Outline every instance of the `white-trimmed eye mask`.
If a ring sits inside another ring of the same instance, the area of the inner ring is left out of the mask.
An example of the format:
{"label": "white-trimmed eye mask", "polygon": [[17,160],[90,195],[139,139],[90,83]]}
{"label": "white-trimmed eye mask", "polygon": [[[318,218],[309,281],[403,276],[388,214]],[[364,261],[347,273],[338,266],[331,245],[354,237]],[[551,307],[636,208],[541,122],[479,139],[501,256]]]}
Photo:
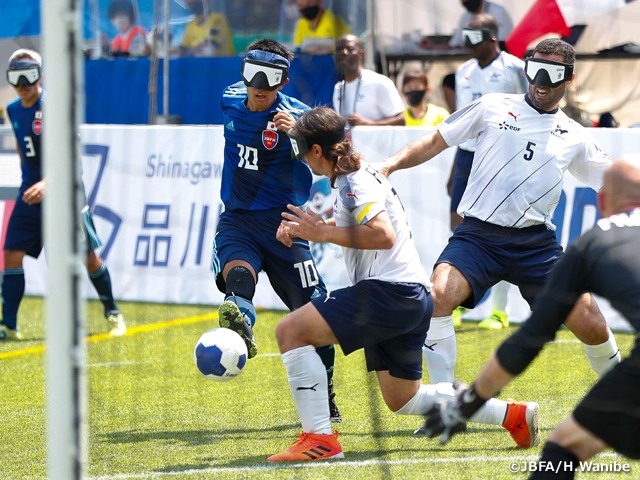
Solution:
{"label": "white-trimmed eye mask", "polygon": [[15,87],[25,87],[33,85],[41,78],[41,67],[36,61],[17,61],[11,63],[6,73],[7,82]]}
{"label": "white-trimmed eye mask", "polygon": [[566,81],[571,80],[573,72],[573,65],[571,65],[546,59],[530,57],[525,60],[525,72],[527,79],[530,84],[546,87],[557,87]]}

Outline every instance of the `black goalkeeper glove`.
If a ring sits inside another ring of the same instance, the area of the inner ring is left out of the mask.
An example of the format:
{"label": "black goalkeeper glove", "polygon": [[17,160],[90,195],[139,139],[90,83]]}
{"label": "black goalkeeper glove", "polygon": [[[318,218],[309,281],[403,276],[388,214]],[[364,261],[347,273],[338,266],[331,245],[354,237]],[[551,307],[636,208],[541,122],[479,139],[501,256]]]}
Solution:
{"label": "black goalkeeper glove", "polygon": [[439,444],[446,444],[454,434],[466,430],[466,421],[487,401],[478,396],[473,386],[469,387],[461,383],[455,382],[454,387],[455,397],[447,398],[439,400],[427,413],[427,419],[421,433],[423,433],[430,438],[440,435]]}

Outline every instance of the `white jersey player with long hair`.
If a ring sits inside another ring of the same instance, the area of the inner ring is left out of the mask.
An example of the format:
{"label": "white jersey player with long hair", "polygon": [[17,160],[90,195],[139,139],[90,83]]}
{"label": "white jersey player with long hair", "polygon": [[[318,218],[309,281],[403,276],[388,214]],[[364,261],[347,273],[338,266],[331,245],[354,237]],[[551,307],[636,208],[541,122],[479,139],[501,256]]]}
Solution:
{"label": "white jersey player with long hair", "polygon": [[[345,355],[364,348],[368,371],[376,372],[385,403],[393,412],[403,415],[423,415],[442,397],[454,398],[453,384],[423,385],[421,347],[425,340],[433,308],[428,276],[421,264],[400,198],[390,182],[352,150],[351,143],[345,139],[345,119],[332,109],[318,107],[301,116],[289,134],[296,159],[305,160],[315,174],[329,177],[337,192],[333,218],[325,221],[319,216],[289,204],[277,237],[284,245],[292,245],[293,239],[301,238],[317,242],[330,242],[343,247],[352,286],[335,290],[319,297],[287,315],[277,326],[276,335],[292,393],[302,424],[303,432],[290,448],[268,458],[272,462],[343,458],[342,447],[331,428],[327,396],[327,379],[315,347],[339,343]],[[503,426],[509,431],[519,447],[528,448],[540,442],[537,424],[538,405],[534,403],[516,403],[492,399],[470,421]]]}
{"label": "white jersey player with long hair", "polygon": [[[611,161],[585,129],[565,115],[559,108],[559,103],[575,75],[572,70],[576,54],[570,44],[558,39],[546,39],[536,46],[533,57],[526,60],[525,71],[530,85],[526,95],[506,94],[488,94],[456,112],[438,126],[438,130],[411,143],[381,164],[379,169],[384,175],[423,163],[449,147],[476,137],[477,146],[468,184],[458,209],[464,221],[456,230],[438,259],[431,279],[433,283],[434,315],[426,344],[432,347],[432,366],[429,370],[431,382],[453,381],[457,346],[450,313],[458,306],[473,308],[489,288],[503,279],[517,286],[531,306],[539,294],[553,265],[563,252],[557,242],[551,217],[560,197],[565,170],[598,191],[601,187],[604,172]],[[592,297],[584,293],[564,324],[583,342],[592,369],[601,376],[621,360],[614,338]]]}

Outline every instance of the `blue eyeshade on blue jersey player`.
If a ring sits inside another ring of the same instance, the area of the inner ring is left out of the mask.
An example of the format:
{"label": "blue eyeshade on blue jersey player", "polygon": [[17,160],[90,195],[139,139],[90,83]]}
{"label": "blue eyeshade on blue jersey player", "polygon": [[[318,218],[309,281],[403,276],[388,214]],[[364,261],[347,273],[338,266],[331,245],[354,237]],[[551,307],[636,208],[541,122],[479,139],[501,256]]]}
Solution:
{"label": "blue eyeshade on blue jersey player", "polygon": [[[41,58],[39,53],[21,48],[12,54],[6,74],[7,81],[14,87],[19,97],[7,105],[7,111],[16,139],[21,162],[22,180],[17,199],[8,224],[4,249],[5,268],[2,285],[2,320],[0,324],[0,340],[19,340],[23,337],[17,327],[17,314],[25,289],[23,259],[26,254],[37,259],[43,247],[42,222],[42,202],[46,193],[46,181],[43,177],[41,167],[42,163],[40,138],[43,130],[43,106],[46,96],[42,89]],[[87,251],[87,266],[90,278],[104,307],[104,314],[110,325],[112,335],[124,335],[126,331],[124,319],[117,307],[113,296],[111,280],[106,264],[95,252],[100,245],[88,207],[84,208],[82,214]]]}
{"label": "blue eyeshade on blue jersey player", "polygon": [[[294,55],[278,42],[266,38],[251,42],[241,68],[242,81],[229,86],[223,91],[221,99],[225,140],[221,192],[221,197],[225,208],[219,219],[214,242],[212,266],[219,290],[226,295],[219,309],[220,326],[234,330],[242,336],[247,345],[249,358],[255,357],[258,351],[253,332],[256,316],[253,300],[259,272],[265,271],[275,292],[289,309],[293,310],[326,293],[326,287],[318,272],[307,241],[298,238],[290,249],[276,239],[281,220],[281,213],[287,210],[287,204],[302,205],[308,200],[312,183],[312,174],[306,165],[291,157],[291,144],[286,133],[309,107],[300,101],[280,92],[288,81],[288,72]],[[330,385],[332,380],[335,351],[333,346],[318,347],[318,352],[326,368]],[[341,421],[331,388],[329,398],[333,421]]]}

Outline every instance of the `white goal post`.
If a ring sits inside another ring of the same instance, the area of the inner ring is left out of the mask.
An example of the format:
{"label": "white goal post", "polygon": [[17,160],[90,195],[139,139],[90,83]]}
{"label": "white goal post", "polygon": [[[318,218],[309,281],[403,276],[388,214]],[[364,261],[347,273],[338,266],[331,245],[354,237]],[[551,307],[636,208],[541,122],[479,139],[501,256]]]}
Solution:
{"label": "white goal post", "polygon": [[47,422],[48,478],[55,480],[81,479],[84,475],[87,457],[85,355],[83,310],[84,306],[80,296],[79,281],[84,272],[79,221],[83,195],[80,180],[80,160],[78,128],[83,110],[83,84],[81,56],[82,21],[82,2],[78,0],[47,0],[42,2],[43,56],[43,77],[46,84],[47,97],[44,103],[43,155],[44,175],[47,180],[47,198],[44,204],[44,230],[48,264],[46,307],[47,379]]}

